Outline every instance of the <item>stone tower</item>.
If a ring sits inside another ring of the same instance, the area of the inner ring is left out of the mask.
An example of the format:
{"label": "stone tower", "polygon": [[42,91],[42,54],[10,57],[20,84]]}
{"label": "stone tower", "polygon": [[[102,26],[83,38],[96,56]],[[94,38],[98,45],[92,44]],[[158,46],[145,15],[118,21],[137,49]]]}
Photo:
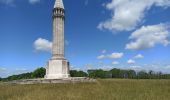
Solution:
{"label": "stone tower", "polygon": [[53,11],[53,38],[52,53],[52,57],[48,62],[46,68],[46,74],[45,78],[48,79],[56,79],[69,78],[70,74],[69,73],[69,62],[65,59],[64,54],[64,28],[65,12],[63,2],[62,0],[56,0],[55,3]]}

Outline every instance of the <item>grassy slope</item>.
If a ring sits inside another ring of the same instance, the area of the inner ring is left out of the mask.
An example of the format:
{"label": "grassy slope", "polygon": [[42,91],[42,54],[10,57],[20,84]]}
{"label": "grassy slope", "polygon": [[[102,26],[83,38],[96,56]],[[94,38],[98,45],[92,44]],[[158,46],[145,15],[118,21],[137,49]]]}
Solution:
{"label": "grassy slope", "polygon": [[47,84],[27,85],[8,85],[0,84],[0,100],[170,100],[170,80],[121,80],[117,79],[115,80],[100,80],[99,79],[97,83],[90,83],[70,84]]}

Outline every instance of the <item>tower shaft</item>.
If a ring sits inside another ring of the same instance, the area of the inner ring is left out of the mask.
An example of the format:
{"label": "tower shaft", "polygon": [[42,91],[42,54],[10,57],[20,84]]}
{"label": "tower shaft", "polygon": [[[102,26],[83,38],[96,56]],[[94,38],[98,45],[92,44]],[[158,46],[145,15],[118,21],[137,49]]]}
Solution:
{"label": "tower shaft", "polygon": [[62,8],[54,8],[53,13],[53,39],[52,54],[52,59],[64,59],[64,21],[65,17],[64,14],[64,9]]}

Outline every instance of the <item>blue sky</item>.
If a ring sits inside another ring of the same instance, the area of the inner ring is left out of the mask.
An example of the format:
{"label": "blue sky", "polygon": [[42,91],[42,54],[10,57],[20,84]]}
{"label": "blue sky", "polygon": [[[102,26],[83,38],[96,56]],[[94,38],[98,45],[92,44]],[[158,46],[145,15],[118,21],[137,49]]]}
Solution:
{"label": "blue sky", "polygon": [[[148,70],[161,71],[165,73],[170,73],[170,36],[170,0],[141,0],[143,1],[135,0],[64,0],[65,10],[66,10],[65,37],[66,46],[65,55],[70,62],[72,69],[79,69],[86,70],[90,68],[103,68],[101,69],[119,68],[139,70]],[[38,67],[44,67],[46,63],[51,57],[50,48],[51,50],[52,32],[52,11],[54,4],[54,0],[0,0],[0,48],[0,77],[5,77],[9,75],[32,71]]]}

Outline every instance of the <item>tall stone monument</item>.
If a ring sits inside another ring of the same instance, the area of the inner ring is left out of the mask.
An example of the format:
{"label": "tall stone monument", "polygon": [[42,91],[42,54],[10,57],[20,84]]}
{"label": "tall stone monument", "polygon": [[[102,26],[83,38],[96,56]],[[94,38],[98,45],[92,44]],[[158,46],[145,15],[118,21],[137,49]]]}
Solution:
{"label": "tall stone monument", "polygon": [[65,11],[64,7],[63,2],[62,0],[56,0],[55,3],[53,11],[53,38],[52,53],[52,57],[48,62],[46,68],[46,72],[45,79],[58,79],[69,78],[70,74],[69,73],[69,62],[65,59],[64,54],[64,25],[65,15]]}

